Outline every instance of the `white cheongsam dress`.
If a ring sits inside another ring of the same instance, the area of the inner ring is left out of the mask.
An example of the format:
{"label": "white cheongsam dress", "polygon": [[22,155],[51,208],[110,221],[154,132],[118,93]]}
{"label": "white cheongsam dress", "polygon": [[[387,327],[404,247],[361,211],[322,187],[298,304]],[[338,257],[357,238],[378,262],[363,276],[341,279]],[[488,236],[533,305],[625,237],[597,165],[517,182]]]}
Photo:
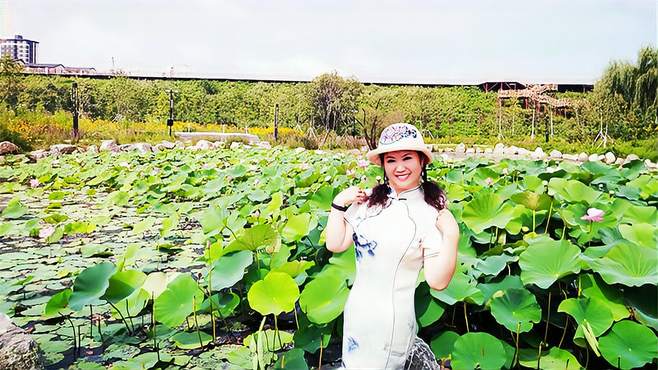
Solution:
{"label": "white cheongsam dress", "polygon": [[369,207],[365,204],[352,204],[345,213],[345,219],[352,227],[356,258],[356,276],[344,310],[344,319],[342,353],[342,369],[403,369],[418,330],[414,304],[414,294],[420,270],[423,265],[424,251],[430,249],[434,255],[443,243],[442,233],[436,228],[438,211],[424,201],[424,192],[418,187],[397,194],[391,189],[388,206],[384,207]]}

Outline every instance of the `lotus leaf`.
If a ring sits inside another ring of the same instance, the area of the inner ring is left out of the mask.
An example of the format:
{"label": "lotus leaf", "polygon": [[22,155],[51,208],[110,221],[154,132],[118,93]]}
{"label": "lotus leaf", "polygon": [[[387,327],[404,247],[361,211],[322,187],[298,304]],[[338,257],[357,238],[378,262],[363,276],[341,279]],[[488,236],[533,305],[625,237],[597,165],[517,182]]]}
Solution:
{"label": "lotus leaf", "polygon": [[584,202],[591,205],[600,197],[602,193],[591,188],[577,180],[568,180],[560,178],[551,178],[548,185],[548,195],[556,195],[567,202],[571,203]]}
{"label": "lotus leaf", "polygon": [[245,269],[253,263],[253,253],[248,250],[245,250],[228,255],[225,255],[219,258],[213,265],[210,270],[209,274],[213,291],[218,291],[225,288],[231,287],[243,278],[245,273]]}
{"label": "lotus leaf", "polygon": [[603,336],[599,339],[600,351],[604,358],[613,366],[620,366],[621,369],[630,369],[640,367],[650,362],[654,359],[658,357],[658,339],[652,330],[637,323],[629,320],[624,320],[614,324],[610,332]]}
{"label": "lotus leaf", "polygon": [[44,310],[43,315],[46,318],[55,317],[61,314],[65,314],[69,311],[67,305],[68,307],[70,297],[72,293],[72,289],[66,289],[52,296],[47,303]]}
{"label": "lotus leaf", "polygon": [[428,284],[423,284],[416,290],[415,299],[415,308],[417,319],[421,326],[422,327],[426,327],[437,321],[443,314],[445,310],[443,306],[437,302],[430,294]]}
{"label": "lotus leaf", "polygon": [[280,354],[278,359],[274,366],[274,370],[280,370],[284,369],[289,370],[308,370],[309,368],[304,357],[304,350],[296,348],[287,352]]}
{"label": "lotus leaf", "polygon": [[505,254],[487,257],[486,259],[480,261],[474,268],[486,275],[491,275],[495,276],[505,269],[505,268],[509,262],[514,262],[518,260],[518,256],[512,256]]}
{"label": "lotus leaf", "polygon": [[177,277],[180,275],[176,272],[170,273],[154,272],[149,274],[143,284],[142,288],[150,294],[148,295],[154,298],[158,298],[161,293],[165,291],[167,285]]}
{"label": "lotus leaf", "polygon": [[202,331],[196,332],[180,332],[174,335],[170,338],[175,344],[177,348],[184,349],[195,349],[200,348],[212,342],[213,338],[208,334]]}
{"label": "lotus leaf", "polygon": [[311,215],[307,213],[296,215],[291,216],[288,220],[281,232],[282,236],[287,240],[292,242],[301,240],[300,239],[304,236],[308,234],[309,230]]}
{"label": "lotus leaf", "polygon": [[599,258],[587,259],[592,270],[600,274],[604,281],[609,284],[613,284],[618,283],[627,286],[640,286],[646,284],[656,284],[658,281],[658,255],[655,248],[651,248],[636,246],[626,243],[616,245],[607,252],[603,257]]}
{"label": "lotus leaf", "polygon": [[168,284],[166,289],[155,299],[154,306],[154,310],[155,320],[172,328],[182,324],[185,320],[203,300],[203,293],[199,288],[197,283],[189,274],[181,274]]}
{"label": "lotus leaf", "polygon": [[541,321],[542,311],[534,295],[524,288],[519,288],[504,290],[501,294],[494,294],[490,304],[492,314],[498,323],[504,326],[509,330],[513,332],[526,332],[531,330],[534,323],[538,323]]}
{"label": "lotus leaf", "polygon": [[477,304],[483,304],[483,293],[476,287],[477,283],[476,280],[468,276],[460,271],[456,271],[447,288],[441,291],[430,289],[430,294],[441,301],[449,305],[452,305],[460,301],[464,301]]}
{"label": "lotus leaf", "polygon": [[293,310],[296,302],[300,295],[298,286],[294,280],[288,274],[280,272],[269,272],[263,280],[258,281],[252,285],[248,292],[248,301],[251,307],[263,315],[273,314],[277,315],[283,312],[289,312]]}
{"label": "lotus leaf", "polygon": [[236,239],[225,248],[223,253],[228,253],[240,250],[244,250],[255,251],[262,248],[269,249],[280,245],[280,240],[278,235],[271,225],[267,224],[263,224],[261,225],[257,225],[243,230]]}
{"label": "lotus leaf", "polygon": [[658,291],[654,285],[647,285],[637,288],[624,288],[624,297],[626,305],[632,310],[633,314],[637,321],[658,331],[658,305],[654,304],[658,301]]}
{"label": "lotus leaf", "polygon": [[643,223],[634,223],[633,225],[623,224],[619,224],[619,231],[624,238],[640,246],[643,246],[649,248],[657,249],[658,243],[658,228],[654,225]]}
{"label": "lotus leaf", "polygon": [[482,332],[465,333],[454,342],[454,350],[452,354],[453,358],[452,365],[455,370],[468,369],[481,369],[483,370],[492,369],[500,370],[507,360],[503,346],[499,340],[490,334]]}
{"label": "lotus leaf", "polygon": [[579,277],[583,296],[589,298],[595,298],[609,309],[613,317],[613,321],[618,321],[629,316],[630,312],[623,303],[623,298],[621,292],[604,283],[599,277],[589,274],[579,275]]}
{"label": "lotus leaf", "polygon": [[[285,331],[280,330],[276,331],[271,329],[267,329],[260,332],[261,338],[267,342],[263,346],[272,352],[280,350],[288,344],[293,342],[293,334]],[[253,340],[254,336],[258,339],[259,337],[259,331],[251,334],[244,338],[243,343],[247,348]]]}
{"label": "lotus leaf", "polygon": [[476,233],[480,233],[486,229],[495,226],[499,228],[504,228],[513,217],[513,206],[503,200],[500,196],[490,191],[482,191],[473,195],[473,199],[464,206],[462,217],[463,222],[472,230]]}
{"label": "lotus leaf", "polygon": [[443,331],[443,332],[430,341],[430,347],[435,356],[439,359],[448,358],[454,350],[454,345],[457,339],[461,336],[455,332],[451,331]]}
{"label": "lotus leaf", "polygon": [[28,208],[24,205],[23,205],[18,197],[15,197],[10,200],[5,207],[2,212],[2,216],[6,219],[18,219],[25,215],[28,211]]}
{"label": "lotus leaf", "polygon": [[525,285],[534,284],[543,289],[547,289],[556,281],[560,278],[573,273],[578,273],[581,269],[580,249],[572,244],[567,240],[556,241],[546,237],[540,237],[542,238],[530,239],[528,248],[520,255],[519,265],[521,268],[521,279]]}
{"label": "lotus leaf", "polygon": [[322,324],[330,322],[339,316],[342,312],[346,301],[349,294],[349,290],[346,285],[344,280],[339,276],[327,274],[320,274],[306,285],[300,297],[299,304],[303,311],[307,314],[310,321],[316,324]]}
{"label": "lotus leaf", "polygon": [[75,279],[73,288],[73,292],[69,300],[69,305],[73,310],[78,311],[82,309],[85,305],[96,304],[98,300],[105,292],[109,285],[109,280],[116,270],[115,266],[111,263],[105,262],[83,270]]}
{"label": "lotus leaf", "polygon": [[285,263],[271,270],[274,271],[284,272],[288,274],[294,278],[303,273],[308,269],[315,265],[315,261],[299,261],[295,260],[293,261],[285,262]]}
{"label": "lotus leaf", "polygon": [[583,338],[585,337],[584,329],[588,324],[591,328],[591,333],[595,336],[599,336],[607,330],[613,324],[613,316],[609,309],[596,298],[570,298],[562,301],[558,307],[558,312],[563,312],[568,314],[575,319],[578,325],[574,338],[574,342],[579,345],[584,346]]}
{"label": "lotus leaf", "polygon": [[[542,352],[539,361],[539,368],[546,370],[579,370],[583,369],[575,356],[571,353],[565,350],[556,347],[552,347],[546,352]],[[522,366],[530,368],[538,368],[537,353],[533,348],[531,351],[522,351],[519,357],[519,362]]]}
{"label": "lotus leaf", "polygon": [[146,274],[140,271],[134,270],[126,270],[122,271],[118,271],[111,276],[109,280],[109,285],[105,293],[101,298],[107,301],[115,304],[131,295],[136,290],[140,288],[146,279]]}

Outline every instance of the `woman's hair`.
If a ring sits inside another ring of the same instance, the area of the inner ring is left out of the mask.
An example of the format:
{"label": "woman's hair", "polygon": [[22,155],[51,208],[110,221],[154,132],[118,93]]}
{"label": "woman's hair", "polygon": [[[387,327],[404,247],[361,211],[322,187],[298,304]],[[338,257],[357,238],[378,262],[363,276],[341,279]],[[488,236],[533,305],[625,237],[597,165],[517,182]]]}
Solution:
{"label": "woman's hair", "polygon": [[[422,171],[422,180],[421,187],[423,191],[425,202],[440,211],[447,207],[447,198],[444,191],[434,182],[427,179],[426,163],[425,165],[424,163]],[[384,170],[384,182],[375,186],[372,190],[372,193],[368,199],[368,207],[379,205],[385,207],[388,201],[388,195],[391,190],[388,184],[388,179]],[[384,164],[384,154],[380,154],[380,158],[383,168]],[[419,158],[422,158],[423,154],[418,152]]]}

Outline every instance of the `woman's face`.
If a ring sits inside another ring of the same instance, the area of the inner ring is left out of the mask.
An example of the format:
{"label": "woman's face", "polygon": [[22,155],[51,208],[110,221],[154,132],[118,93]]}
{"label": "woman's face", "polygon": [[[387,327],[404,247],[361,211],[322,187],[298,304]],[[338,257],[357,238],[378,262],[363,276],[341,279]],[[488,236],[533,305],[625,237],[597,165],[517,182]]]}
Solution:
{"label": "woman's face", "polygon": [[403,150],[385,153],[383,158],[384,168],[386,175],[389,180],[389,184],[398,194],[404,191],[416,188],[420,183],[421,174],[423,165],[421,156],[416,151]]}

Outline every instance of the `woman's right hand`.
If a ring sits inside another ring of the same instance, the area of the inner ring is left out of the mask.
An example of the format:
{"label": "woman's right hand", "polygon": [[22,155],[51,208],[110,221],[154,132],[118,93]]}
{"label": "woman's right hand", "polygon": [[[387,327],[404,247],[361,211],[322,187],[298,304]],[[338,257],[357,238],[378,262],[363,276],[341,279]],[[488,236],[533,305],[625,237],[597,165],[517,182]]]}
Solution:
{"label": "woman's right hand", "polygon": [[362,189],[357,186],[352,186],[340,192],[334,199],[334,203],[340,206],[349,206],[351,203],[356,202],[359,204],[363,203],[368,200],[367,191]]}

